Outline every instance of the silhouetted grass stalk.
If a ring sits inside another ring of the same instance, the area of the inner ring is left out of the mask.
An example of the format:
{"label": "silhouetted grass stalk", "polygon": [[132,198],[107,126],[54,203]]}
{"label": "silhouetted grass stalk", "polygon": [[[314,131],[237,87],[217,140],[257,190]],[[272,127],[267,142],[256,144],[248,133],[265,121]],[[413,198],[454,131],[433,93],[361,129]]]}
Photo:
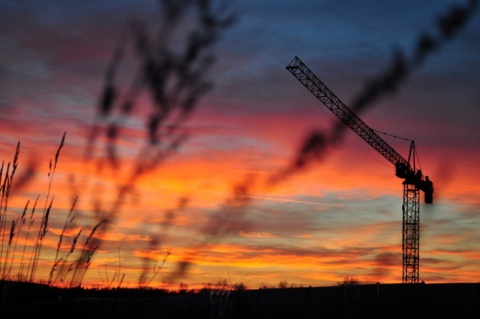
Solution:
{"label": "silhouetted grass stalk", "polygon": [[3,274],[3,279],[11,279],[9,278],[9,274],[7,271],[9,264],[9,257],[12,244],[12,241],[15,235],[15,230],[17,222],[17,220],[12,220],[12,221],[9,234],[9,238],[7,247],[4,259],[2,274]]}
{"label": "silhouetted grass stalk", "polygon": [[[0,267],[2,266],[4,262],[3,257],[4,247],[5,235],[5,231],[6,233],[5,227],[7,216],[8,197],[9,189],[9,180],[10,162],[8,162],[3,181],[2,186],[2,196],[0,205],[1,213],[1,217],[0,230],[2,233],[2,240],[0,254]],[[3,275],[3,271],[2,274],[2,279],[5,279]]]}
{"label": "silhouetted grass stalk", "polygon": [[70,256],[75,250],[75,248],[79,238],[83,231],[83,228],[80,228],[78,234],[73,237],[72,242],[70,249],[62,260],[62,263],[59,270],[58,269],[57,274],[55,278],[54,283],[58,280],[63,283],[65,282],[66,278],[68,275],[73,269],[73,263],[67,265]]}
{"label": "silhouetted grass stalk", "polygon": [[47,233],[48,228],[49,217],[54,198],[53,196],[49,205],[46,209],[43,215],[41,223],[35,244],[32,264],[29,281],[32,282],[34,281],[35,275],[37,269],[38,263],[43,245],[43,241]]}
{"label": "silhouetted grass stalk", "polygon": [[[25,220],[25,215],[30,201],[27,201],[26,205],[23,211],[21,216],[14,220],[13,219],[10,232],[9,241],[5,258],[6,262],[5,261],[4,268],[5,278],[11,279],[11,273],[13,264],[15,259],[15,255],[19,237]],[[10,261],[9,259],[9,255],[12,244],[13,238],[15,238],[15,242],[13,246],[13,251],[11,252]],[[5,270],[8,268],[8,271]]]}
{"label": "silhouetted grass stalk", "polygon": [[12,267],[14,262],[18,241],[19,238],[24,225],[26,221],[25,215],[29,205],[30,201],[28,200],[26,204],[22,214],[20,218],[18,219],[17,220],[17,225],[19,221],[20,222],[20,226],[18,228],[17,235],[15,239],[14,249],[13,250],[10,264],[8,272],[9,279],[12,271]]}
{"label": "silhouetted grass stalk", "polygon": [[99,245],[98,241],[93,237],[99,228],[107,222],[105,220],[101,220],[98,224],[93,227],[89,235],[86,240],[81,252],[80,256],[75,263],[75,267],[70,284],[70,287],[78,287],[80,286],[86,271],[87,271],[91,263],[91,259],[96,250],[98,249]]}
{"label": "silhouetted grass stalk", "polygon": [[50,211],[53,203],[53,197],[50,201],[50,203],[47,208],[47,205],[50,198],[50,193],[58,161],[61,149],[63,148],[66,134],[66,132],[63,133],[62,139],[56,153],[52,168],[52,162],[50,159],[49,172],[48,174],[49,178],[48,189],[46,197],[42,220],[35,245],[33,260],[30,276],[30,282],[34,281],[36,270],[37,270],[38,262],[42,248],[44,238],[48,230],[48,223]]}
{"label": "silhouetted grass stalk", "polygon": [[107,264],[104,265],[104,268],[105,278],[103,277],[101,272],[99,270],[98,272],[104,288],[109,289],[111,290],[116,279],[118,283],[116,289],[120,288],[126,274],[125,273],[121,274],[121,264],[120,249],[119,247],[118,256],[118,267],[115,271],[112,278],[110,280],[109,276],[109,272],[107,268]]}
{"label": "silhouetted grass stalk", "polygon": [[[7,168],[5,172],[4,180],[1,187],[2,189],[2,197],[0,203],[0,209],[1,213],[0,216],[1,220],[0,227],[2,234],[1,246],[0,251],[0,266],[2,266],[2,279],[6,279],[6,266],[8,262],[8,255],[13,237],[13,233],[15,228],[15,224],[13,221],[11,226],[9,238],[10,237],[8,246],[4,256],[6,228],[8,213],[7,209],[8,207],[8,202],[14,177],[18,164],[18,160],[20,149],[20,142],[17,143],[16,151],[14,157],[13,164],[8,163]],[[3,161],[2,163],[2,173],[3,171]],[[1,179],[1,173],[0,176]]]}
{"label": "silhouetted grass stalk", "polygon": [[35,213],[35,209],[37,206],[38,200],[40,197],[40,195],[38,195],[32,208],[32,212],[30,214],[30,219],[28,225],[27,233],[25,236],[25,241],[23,245],[23,249],[22,258],[20,262],[20,269],[18,273],[18,279],[22,281],[27,281],[28,275],[29,274],[32,260],[30,257],[29,261],[26,274],[23,273],[23,272],[25,268],[24,259],[28,244],[28,238],[30,235],[30,231],[32,227],[34,221],[33,217]]}
{"label": "silhouetted grass stalk", "polygon": [[25,236],[25,240],[24,243],[22,256],[21,258],[19,272],[17,276],[19,281],[26,281],[27,277],[27,275],[29,272],[30,267],[30,263],[29,263],[26,274],[23,273],[25,267],[24,262],[24,258],[26,254],[26,250],[31,229],[32,224],[33,225],[34,221],[33,217],[35,212],[36,206],[40,195],[38,195],[33,205],[29,220],[27,232]]}
{"label": "silhouetted grass stalk", "polygon": [[59,253],[61,249],[64,236],[67,226],[73,222],[75,218],[75,214],[72,218],[71,216],[74,210],[78,197],[79,196],[76,196],[73,202],[70,210],[68,214],[61,232],[57,246],[56,253],[53,266],[52,267],[49,276],[48,284],[51,284],[52,282],[53,275],[55,271],[57,266],[63,259],[64,258],[57,258],[59,257]]}

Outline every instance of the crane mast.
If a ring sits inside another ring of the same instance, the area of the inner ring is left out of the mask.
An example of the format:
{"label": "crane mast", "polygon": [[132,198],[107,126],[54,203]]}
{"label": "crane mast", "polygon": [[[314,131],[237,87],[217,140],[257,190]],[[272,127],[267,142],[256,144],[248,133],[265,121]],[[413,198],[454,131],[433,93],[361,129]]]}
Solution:
{"label": "crane mast", "polygon": [[[423,191],[425,195],[425,203],[429,204],[433,202],[433,183],[429,180],[428,175],[424,177],[421,170],[416,170],[415,163],[415,146],[414,141],[411,141],[409,156],[407,160],[403,157],[377,134],[375,131],[366,124],[352,111],[330,90],[325,85],[297,56],[292,61],[286,68],[290,72],[319,100],[344,123],[391,163],[395,166],[395,175],[400,178],[404,179],[403,184],[404,191],[403,193],[402,218],[402,250],[403,254],[402,263],[402,283],[419,283],[419,215],[420,202],[419,190]],[[409,164],[412,159],[413,165]]]}

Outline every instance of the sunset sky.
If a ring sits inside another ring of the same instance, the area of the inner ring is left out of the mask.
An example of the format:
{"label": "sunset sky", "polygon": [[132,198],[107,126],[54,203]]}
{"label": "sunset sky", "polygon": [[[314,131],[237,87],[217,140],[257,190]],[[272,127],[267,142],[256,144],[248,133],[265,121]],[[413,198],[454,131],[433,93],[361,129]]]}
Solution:
{"label": "sunset sky", "polygon": [[[67,133],[49,194],[55,196],[35,280],[47,280],[55,258],[58,240],[74,197],[78,196],[74,221],[66,228],[60,259],[65,257],[75,235],[83,228],[77,250],[68,260],[73,263],[93,226],[110,213],[108,227],[96,233],[102,240],[83,281],[84,285],[105,285],[118,272],[125,275],[122,286],[137,286],[148,256],[160,265],[168,252],[166,262],[150,286],[177,287],[181,281],[194,289],[225,279],[246,284],[250,289],[282,282],[307,286],[334,285],[350,275],[362,282],[401,283],[401,230],[402,180],[395,177],[392,165],[349,129],[342,140],[304,168],[271,182],[272,178],[289,168],[307,135],[313,130],[327,131],[337,124],[333,114],[312,96],[285,68],[296,55],[347,105],[356,99],[367,85],[387,71],[397,51],[411,62],[420,36],[427,34],[438,40],[438,47],[412,68],[396,92],[384,95],[358,114],[371,128],[415,141],[421,168],[435,183],[434,205],[421,204],[420,279],[428,283],[480,281],[480,59],[480,13],[477,9],[452,37],[442,37],[438,18],[449,14],[452,5],[466,7],[470,1],[396,1],[237,0],[228,2],[227,11],[236,15],[235,23],[224,31],[213,49],[217,60],[207,75],[215,86],[200,99],[184,128],[189,136],[179,149],[154,169],[136,179],[132,191],[122,197],[122,204],[112,209],[120,185],[125,184],[140,147],[145,143],[144,115],[149,113],[148,98],[140,99],[138,112],[123,121],[125,134],[117,141],[120,166],[116,172],[108,163],[99,169],[95,160],[104,156],[102,137],[94,144],[93,159],[84,157],[91,128],[98,123],[97,108],[108,67],[116,47],[133,18],[144,22],[155,31],[160,5],[154,0],[82,1],[36,1],[0,0],[0,159],[6,163],[13,160],[17,141],[22,141],[17,178],[32,166],[36,174],[23,188],[14,189],[8,203],[6,229],[21,214],[26,203],[40,197],[34,225],[38,225],[47,198],[49,161],[54,158],[63,133]],[[17,278],[27,230],[17,228],[18,241],[10,278]],[[386,136],[385,140],[407,159],[410,142]],[[129,83],[134,76],[130,63],[121,74],[120,83]],[[234,194],[239,185],[247,185],[244,203]],[[30,237],[24,257],[30,259],[33,242]],[[177,271],[182,261],[190,264],[182,274]]]}

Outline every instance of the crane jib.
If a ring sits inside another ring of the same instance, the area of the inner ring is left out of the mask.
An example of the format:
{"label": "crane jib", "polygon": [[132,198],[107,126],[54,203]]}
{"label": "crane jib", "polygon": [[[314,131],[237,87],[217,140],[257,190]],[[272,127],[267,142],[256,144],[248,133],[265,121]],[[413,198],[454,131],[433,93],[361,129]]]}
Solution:
{"label": "crane jib", "polygon": [[433,186],[430,180],[424,181],[420,171],[420,177],[411,166],[409,162],[404,158],[365,123],[338,98],[297,56],[292,61],[286,68],[291,73],[319,100],[339,118],[344,123],[378,152],[390,162],[395,165],[396,171],[395,175],[406,180],[406,182],[413,183],[420,189],[424,191],[427,195],[433,193]]}
{"label": "crane jib", "polygon": [[400,164],[409,167],[409,162],[405,159],[388,144],[354,113],[331,91],[324,84],[297,56],[286,68],[314,95],[342,121],[390,162],[395,165]]}

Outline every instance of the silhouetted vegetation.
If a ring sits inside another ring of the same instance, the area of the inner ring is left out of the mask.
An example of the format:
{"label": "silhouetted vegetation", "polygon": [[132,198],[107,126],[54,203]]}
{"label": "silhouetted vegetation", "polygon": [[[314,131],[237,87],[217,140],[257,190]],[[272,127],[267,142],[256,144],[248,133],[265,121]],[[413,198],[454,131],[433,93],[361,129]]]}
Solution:
{"label": "silhouetted vegetation", "polygon": [[[65,300],[84,298],[142,298],[164,296],[171,292],[147,288],[159,275],[171,253],[169,249],[157,258],[145,257],[142,272],[139,276],[138,289],[121,288],[124,276],[120,264],[111,277],[106,270],[102,282],[108,289],[89,290],[80,288],[83,279],[92,262],[94,255],[102,243],[102,235],[111,227],[116,216],[142,176],[151,173],[187,141],[189,134],[183,127],[200,99],[211,87],[207,74],[215,60],[213,47],[223,31],[233,23],[233,16],[225,13],[221,7],[208,0],[188,1],[173,1],[163,0],[159,28],[153,31],[140,21],[133,21],[120,40],[108,67],[97,111],[96,121],[89,135],[85,158],[92,160],[93,149],[96,143],[104,142],[105,156],[96,163],[99,170],[107,166],[114,171],[125,169],[118,155],[118,142],[123,136],[122,117],[132,117],[138,109],[138,102],[143,93],[148,96],[152,107],[152,113],[145,120],[146,137],[125,179],[118,181],[118,191],[112,203],[103,203],[101,197],[94,202],[95,222],[90,229],[74,226],[77,197],[73,199],[58,239],[52,266],[45,285],[32,284],[39,281],[36,275],[55,197],[50,191],[65,142],[64,134],[53,160],[49,162],[48,187],[45,198],[38,196],[27,201],[21,213],[9,211],[9,202],[14,190],[23,187],[31,178],[33,166],[29,165],[19,179],[15,178],[21,146],[19,142],[12,162],[2,163],[0,170],[0,221],[1,241],[0,258],[1,280],[4,301],[3,308],[14,314],[27,304],[32,305],[50,301],[54,307]],[[417,46],[409,60],[400,50],[394,53],[391,66],[368,84],[355,100],[352,109],[360,113],[382,96],[394,93],[413,70],[424,62],[432,52],[458,32],[468,20],[478,2],[472,0],[465,6],[456,5],[438,19],[439,36],[424,34],[419,36]],[[192,247],[198,251],[210,243],[218,243],[226,236],[237,232],[246,225],[245,216],[247,208],[253,201],[250,195],[259,182],[255,176],[247,176],[235,185],[230,195],[202,228],[202,239]],[[329,132],[313,132],[306,137],[286,170],[274,175],[266,184],[272,185],[301,170],[308,164],[322,158],[329,147],[339,142],[344,131],[344,125],[338,125]],[[165,242],[165,236],[178,213],[188,205],[188,198],[180,196],[177,207],[164,213],[164,222],[159,226],[158,233],[150,238],[148,250],[154,251]],[[127,55],[128,48],[133,48],[138,64],[130,86],[123,92],[117,82],[117,73]],[[193,10],[196,15],[196,26],[188,33],[185,44],[177,43],[173,35],[182,24],[184,16]],[[195,253],[180,262],[166,278],[171,279],[182,278],[196,257]],[[218,282],[217,287],[207,287],[200,291],[227,290],[242,292],[248,289],[245,283],[226,282]],[[342,286],[360,285],[356,278],[345,277]],[[178,293],[194,292],[186,285],[180,284]],[[277,288],[291,288],[295,286],[282,280]],[[60,289],[54,285],[66,285],[77,289]],[[74,229],[74,236],[68,236],[66,231]],[[28,245],[33,238],[34,246]],[[262,289],[272,289],[265,285]]]}
{"label": "silhouetted vegetation", "polygon": [[[195,0],[172,1],[164,0],[159,2],[161,8],[158,26],[154,30],[139,20],[132,21],[119,41],[106,73],[105,83],[98,106],[98,116],[89,136],[86,151],[87,163],[93,158],[94,145],[103,139],[105,143],[105,157],[96,158],[98,170],[106,167],[116,172],[123,168],[117,154],[117,141],[122,138],[123,126],[119,117],[134,116],[139,109],[138,101],[143,96],[150,97],[152,112],[146,119],[146,138],[126,178],[118,181],[118,192],[112,203],[104,203],[98,189],[94,189],[93,223],[90,229],[75,226],[76,215],[75,210],[78,199],[87,194],[77,194],[73,197],[71,206],[58,239],[52,266],[47,280],[48,284],[79,287],[92,261],[93,256],[100,246],[103,236],[121,209],[125,200],[133,191],[138,180],[144,175],[150,173],[177,150],[188,137],[183,125],[195,108],[198,101],[212,86],[208,78],[208,72],[215,60],[214,46],[223,31],[233,23],[234,16],[226,13],[225,1]],[[38,195],[35,200],[28,200],[21,215],[16,217],[14,212],[9,212],[8,202],[14,188],[19,190],[30,180],[35,168],[31,164],[14,184],[14,177],[17,170],[20,151],[20,141],[17,146],[13,161],[6,164],[2,161],[0,172],[1,191],[0,212],[0,225],[1,237],[0,261],[1,279],[6,280],[15,280],[32,283],[38,281],[36,276],[55,198],[52,187],[61,151],[65,144],[66,132],[62,138],[54,158],[49,162],[48,183],[45,198]],[[153,257],[144,257],[144,270],[139,276],[139,288],[146,288],[157,278],[170,254],[168,249],[160,259]],[[186,207],[189,198],[180,197],[177,208],[165,212],[165,217],[156,234],[151,236],[148,250],[157,251],[174,220],[177,213]],[[117,83],[117,73],[128,56],[128,49],[133,49],[133,58],[137,63],[137,69],[131,76],[131,85],[123,91]],[[115,281],[120,287],[125,275],[121,273],[120,264],[111,279],[105,279],[105,284],[110,288]],[[183,275],[187,265],[182,261],[171,276]],[[19,242],[23,244],[20,256],[17,249]],[[72,233],[72,228],[76,228],[75,235],[66,236]],[[38,209],[44,200],[39,216]],[[35,243],[30,246],[31,239]]]}
{"label": "silhouetted vegetation", "polygon": [[80,287],[67,289],[38,284],[24,283],[16,283],[1,281],[0,286],[0,295],[2,302],[2,318],[29,318],[41,316],[51,318],[133,318],[170,318],[174,319],[191,318],[205,319],[214,318],[305,318],[409,318],[416,319],[433,318],[437,319],[464,318],[477,318],[479,314],[479,284],[383,284],[280,289],[274,288],[254,290],[220,291],[213,292],[208,290],[197,293],[190,291],[169,292],[161,289],[85,289]]}
{"label": "silhouetted vegetation", "polygon": [[[222,32],[234,22],[234,16],[226,12],[225,1],[201,0],[192,0],[175,1],[164,0],[159,2],[161,8],[157,26],[153,29],[138,20],[133,21],[120,40],[108,67],[97,111],[97,120],[90,133],[86,152],[87,158],[91,157],[95,143],[105,139],[105,157],[99,160],[97,164],[100,169],[106,164],[114,171],[127,170],[126,178],[118,181],[118,191],[110,207],[97,215],[102,216],[99,224],[104,234],[121,209],[126,198],[133,193],[136,183],[146,174],[152,173],[186,141],[189,135],[183,126],[194,110],[199,99],[211,89],[212,85],[208,78],[208,73],[215,60],[214,45],[218,40]],[[117,143],[123,136],[122,117],[142,117],[139,102],[142,96],[146,96],[150,102],[151,112],[143,118],[145,122],[145,140],[135,142],[141,145],[134,162],[130,167],[125,167],[117,155]],[[170,253],[167,250],[161,260],[144,257],[144,270],[139,278],[139,287],[147,286],[156,278]],[[177,211],[183,209],[189,200],[181,196],[177,210],[165,212],[165,221],[150,241],[149,250],[154,251],[162,244],[164,237],[175,218]],[[117,75],[127,57],[128,48],[133,48],[137,69],[131,76],[131,84],[123,91],[117,83]],[[95,236],[88,244],[82,259],[85,263],[85,271],[92,257],[88,254],[101,244],[101,236]],[[170,278],[182,277],[189,263],[183,260],[170,275]],[[98,207],[103,199],[98,199]]]}
{"label": "silhouetted vegetation", "polygon": [[[27,201],[21,214],[16,217],[17,212],[11,211],[8,205],[8,198],[13,195],[14,185],[14,175],[17,169],[20,152],[20,143],[18,143],[12,164],[8,161],[6,170],[0,170],[0,179],[3,179],[1,190],[2,194],[1,209],[2,213],[1,220],[1,229],[2,247],[0,257],[0,264],[2,272],[2,280],[25,282],[33,283],[37,281],[36,275],[40,260],[44,241],[49,231],[49,222],[54,202],[54,196],[51,192],[57,166],[59,162],[61,150],[65,145],[66,132],[62,138],[54,158],[49,162],[48,183],[45,199],[37,195],[30,210],[31,199]],[[58,239],[53,265],[48,276],[48,280],[40,279],[49,284],[67,284],[67,276],[78,267],[82,261],[77,257],[70,259],[71,255],[76,253],[77,242],[83,230],[81,226],[73,237],[68,238],[72,243],[65,243],[66,238],[65,231],[73,227],[73,222],[76,217],[75,208],[77,198],[76,196],[66,217],[64,225]],[[37,210],[40,200],[45,200],[40,217]],[[9,229],[5,227],[10,219],[12,224]],[[95,226],[86,241],[90,238],[95,231]]]}
{"label": "silhouetted vegetation", "polygon": [[343,281],[338,283],[337,285],[342,286],[340,285],[349,286],[354,286],[360,284],[359,280],[357,278],[350,276],[346,276]]}

